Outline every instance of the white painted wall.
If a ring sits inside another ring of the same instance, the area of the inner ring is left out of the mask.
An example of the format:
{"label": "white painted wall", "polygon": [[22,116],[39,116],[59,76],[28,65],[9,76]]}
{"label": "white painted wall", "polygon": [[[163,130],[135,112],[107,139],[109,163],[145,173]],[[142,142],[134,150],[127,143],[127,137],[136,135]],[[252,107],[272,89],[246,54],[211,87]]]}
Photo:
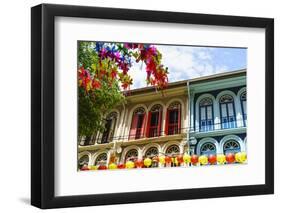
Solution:
{"label": "white painted wall", "polygon": [[[1,108],[0,112],[1,132],[1,151],[0,160],[1,164],[0,187],[1,191],[0,196],[1,203],[0,208],[1,212],[42,212],[34,207],[29,206],[30,186],[30,7],[42,2],[38,0],[21,1],[17,0],[1,1],[0,13],[1,31],[0,37],[1,71]],[[171,202],[106,206],[78,208],[51,210],[47,212],[122,212],[124,213],[133,211],[136,212],[151,212],[152,209],[157,209],[158,212],[200,212],[210,212],[210,205],[214,211],[241,212],[270,212],[280,208],[281,192],[281,156],[279,152],[281,149],[280,143],[281,139],[281,134],[276,134],[275,140],[276,160],[275,168],[276,173],[275,177],[276,183],[275,195],[196,200]],[[111,0],[81,0],[77,1],[73,0],[60,0],[54,1],[44,0],[45,3],[53,3],[115,7],[122,7],[144,9],[165,10],[202,13],[270,17],[275,17],[275,49],[276,59],[280,58],[281,52],[281,18],[279,2],[271,0],[254,2],[241,0],[232,1],[218,0],[206,1],[202,0],[192,1],[181,0],[165,1],[161,0],[149,1],[137,1],[125,0],[121,1]],[[275,66],[276,71],[275,104],[276,109],[281,109],[281,84],[277,85],[281,80],[281,64],[280,60],[276,60]],[[276,124],[275,123],[276,133],[281,127],[281,123],[276,121],[281,120],[281,115],[280,111],[276,110],[275,118]]]}

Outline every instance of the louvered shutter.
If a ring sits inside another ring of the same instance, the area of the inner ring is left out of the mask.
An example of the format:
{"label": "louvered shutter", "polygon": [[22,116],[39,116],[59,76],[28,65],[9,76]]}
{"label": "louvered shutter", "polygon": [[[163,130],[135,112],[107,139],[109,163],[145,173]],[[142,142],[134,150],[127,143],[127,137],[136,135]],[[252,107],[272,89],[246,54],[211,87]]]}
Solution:
{"label": "louvered shutter", "polygon": [[151,122],[151,112],[148,112],[147,126],[146,129],[146,137],[149,137],[150,128]]}
{"label": "louvered shutter", "polygon": [[134,114],[132,120],[130,131],[129,136],[129,140],[135,138],[137,128],[138,118],[138,114]]}
{"label": "louvered shutter", "polygon": [[168,135],[169,121],[169,109],[167,109],[166,113],[165,126],[165,134]]}

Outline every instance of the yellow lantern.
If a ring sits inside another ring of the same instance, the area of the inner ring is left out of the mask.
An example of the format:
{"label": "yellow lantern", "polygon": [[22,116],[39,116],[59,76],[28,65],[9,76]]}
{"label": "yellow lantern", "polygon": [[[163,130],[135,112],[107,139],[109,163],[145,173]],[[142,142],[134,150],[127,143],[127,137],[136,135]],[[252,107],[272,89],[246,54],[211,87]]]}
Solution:
{"label": "yellow lantern", "polygon": [[126,163],[126,167],[127,169],[131,169],[135,167],[135,165],[133,161],[127,161]]}
{"label": "yellow lantern", "polygon": [[217,157],[217,163],[220,164],[224,164],[226,162],[226,158],[224,154],[218,154]]}
{"label": "yellow lantern", "polygon": [[246,160],[247,162],[247,153],[245,152],[241,152],[241,161],[243,164]]}
{"label": "yellow lantern", "polygon": [[159,163],[161,164],[165,164],[165,156],[160,156],[159,159]]}
{"label": "yellow lantern", "polygon": [[114,163],[111,163],[111,165],[110,163],[108,167],[110,170],[117,169],[117,165]]}
{"label": "yellow lantern", "polygon": [[235,156],[235,160],[240,163],[244,163],[247,159],[247,155],[246,152],[238,152],[240,153],[236,153]]}
{"label": "yellow lantern", "polygon": [[90,166],[90,170],[97,170],[98,168],[99,167],[95,165],[91,165],[93,166]]}
{"label": "yellow lantern", "polygon": [[201,165],[204,165],[208,164],[208,157],[204,155],[203,155],[199,157],[199,161]]}
{"label": "yellow lantern", "polygon": [[174,159],[174,163],[177,167],[179,163],[176,157]]}
{"label": "yellow lantern", "polygon": [[151,165],[152,161],[150,158],[146,158],[144,161],[144,165],[147,167],[149,167]]}
{"label": "yellow lantern", "polygon": [[183,161],[186,163],[190,163],[191,161],[191,156],[185,153],[183,157]]}

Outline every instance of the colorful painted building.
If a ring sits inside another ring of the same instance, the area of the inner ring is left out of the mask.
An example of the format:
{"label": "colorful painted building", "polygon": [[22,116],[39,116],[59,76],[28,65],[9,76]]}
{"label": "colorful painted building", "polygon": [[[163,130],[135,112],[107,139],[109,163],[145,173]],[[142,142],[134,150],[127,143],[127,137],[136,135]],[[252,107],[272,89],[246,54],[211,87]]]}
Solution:
{"label": "colorful painted building", "polygon": [[221,74],[194,79],[189,81],[189,97],[190,115],[189,136],[190,154],[202,155],[236,153],[246,151],[246,145],[247,139],[246,135],[247,123],[247,103],[246,80],[246,69],[233,72],[229,72]]}

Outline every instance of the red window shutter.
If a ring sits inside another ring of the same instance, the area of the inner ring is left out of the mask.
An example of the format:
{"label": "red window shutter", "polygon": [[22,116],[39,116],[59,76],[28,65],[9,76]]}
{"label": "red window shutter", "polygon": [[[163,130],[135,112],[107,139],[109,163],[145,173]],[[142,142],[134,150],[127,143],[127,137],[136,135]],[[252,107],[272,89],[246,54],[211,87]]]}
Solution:
{"label": "red window shutter", "polygon": [[147,126],[146,129],[146,137],[149,137],[150,126],[151,122],[151,112],[148,112]]}
{"label": "red window shutter", "polygon": [[162,122],[162,111],[157,112],[159,113],[158,118],[158,136],[161,136],[161,132]]}
{"label": "red window shutter", "polygon": [[181,105],[179,105],[178,110],[178,135],[181,131]]}
{"label": "red window shutter", "polygon": [[141,138],[145,136],[145,130],[146,118],[146,114],[144,114],[143,121],[142,120],[141,134]]}
{"label": "red window shutter", "polygon": [[134,114],[132,120],[130,131],[129,136],[129,140],[133,138],[135,138],[137,126],[138,120],[138,114]]}
{"label": "red window shutter", "polygon": [[169,119],[169,109],[167,109],[166,114],[165,127],[165,134],[168,135]]}

